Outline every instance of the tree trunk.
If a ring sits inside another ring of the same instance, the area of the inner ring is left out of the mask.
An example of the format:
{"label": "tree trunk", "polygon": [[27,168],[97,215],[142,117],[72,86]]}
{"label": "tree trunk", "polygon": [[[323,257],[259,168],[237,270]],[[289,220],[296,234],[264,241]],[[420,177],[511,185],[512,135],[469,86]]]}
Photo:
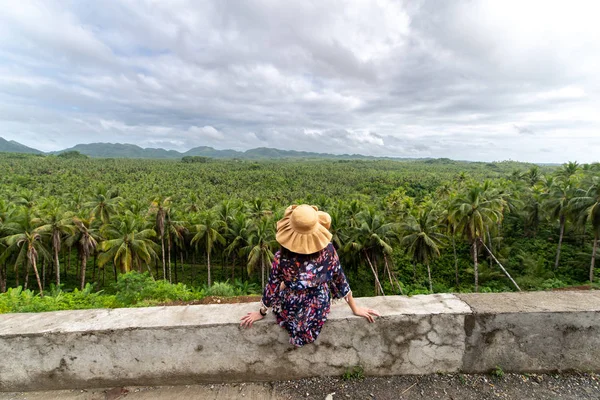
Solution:
{"label": "tree trunk", "polygon": [[177,245],[175,244],[173,245],[174,249],[174,253],[173,257],[174,261],[174,276],[175,282],[177,285],[178,281],[177,262]]}
{"label": "tree trunk", "polygon": [[475,292],[477,293],[478,291],[478,256],[477,239],[479,238],[476,238],[473,243],[473,248],[474,268]]}
{"label": "tree trunk", "polygon": [[191,284],[193,287],[195,280],[195,252],[192,248],[192,255],[191,274]]}
{"label": "tree trunk", "polygon": [[87,256],[84,254],[82,254],[81,261],[81,290],[84,290],[86,277],[86,276]]}
{"label": "tree trunk", "polygon": [[18,287],[20,282],[19,278],[19,274],[18,265],[16,262],[14,267],[15,279],[15,283],[16,287]]}
{"label": "tree trunk", "polygon": [[42,283],[42,288],[45,289],[45,287],[46,281],[45,283],[46,277],[46,264],[42,258],[42,275],[41,279]]}
{"label": "tree trunk", "polygon": [[456,246],[454,234],[452,237],[452,241],[454,257],[455,275],[456,290],[458,290],[459,284],[460,286],[459,280],[458,263],[458,259],[456,250]]}
{"label": "tree trunk", "polygon": [[264,260],[261,256],[261,270],[262,286],[264,289],[265,285],[265,265]]}
{"label": "tree trunk", "polygon": [[[80,271],[81,261],[81,255],[79,255],[76,259],[76,279],[79,280],[80,280],[80,276],[81,270]],[[81,249],[79,249],[78,252],[79,254],[81,251]]]}
{"label": "tree trunk", "polygon": [[492,258],[500,267],[504,273],[511,281],[516,288],[520,291],[521,291],[520,287],[518,285],[503,266],[497,259],[489,248],[482,242],[483,247],[487,250],[489,254]]}
{"label": "tree trunk", "polygon": [[96,258],[97,253],[95,249],[93,255],[93,260],[92,279],[95,283],[96,281],[96,271],[97,267]]}
{"label": "tree trunk", "polygon": [[167,252],[168,272],[168,278],[170,283],[172,283],[172,279],[171,260],[171,244],[170,235],[167,235]]}
{"label": "tree trunk", "polygon": [[163,280],[166,280],[167,275],[166,274],[165,252],[164,239],[164,231],[161,235],[161,243],[162,257],[163,275]]}
{"label": "tree trunk", "polygon": [[559,240],[557,250],[556,259],[554,268],[555,272],[558,269],[560,257],[561,248],[563,237],[565,225],[565,219],[564,215],[560,217],[560,229]]}
{"label": "tree trunk", "polygon": [[598,235],[597,232],[594,236],[593,248],[590,269],[589,277],[590,279],[590,284],[593,284],[594,276],[594,272],[596,255],[598,242]]}
{"label": "tree trunk", "polygon": [[430,267],[430,263],[428,262],[426,263],[427,267],[428,275],[429,285],[429,289],[431,293],[433,293],[432,284],[431,271]]}
{"label": "tree trunk", "polygon": [[117,272],[117,268],[115,263],[113,261],[113,265],[114,279],[116,283],[118,279]]}
{"label": "tree trunk", "polygon": [[6,263],[2,263],[4,265],[0,266],[0,292],[2,293],[6,292],[7,278],[7,268]]}
{"label": "tree trunk", "polygon": [[29,278],[30,266],[28,262],[27,264],[25,274],[24,285],[24,289],[26,289],[28,288]]}
{"label": "tree trunk", "polygon": [[54,259],[56,278],[56,280],[57,290],[60,286],[60,275],[59,256],[59,249],[55,247],[54,252]]}
{"label": "tree trunk", "polygon": [[185,280],[184,260],[183,251],[182,249],[179,254],[180,254],[180,261],[182,277],[182,280]]}
{"label": "tree trunk", "polygon": [[67,264],[65,267],[65,280],[67,279],[68,273],[69,268],[70,270],[71,264],[71,247],[69,247],[68,252],[68,257]]}
{"label": "tree trunk", "polygon": [[207,252],[207,275],[208,287],[212,286],[211,285],[211,274],[210,257],[210,252]]}
{"label": "tree trunk", "polygon": [[386,267],[388,271],[391,275],[395,283],[398,287],[400,294],[403,295],[403,290],[401,285],[397,278],[396,274],[392,271],[388,264],[387,257],[384,253],[384,259]]}
{"label": "tree trunk", "polygon": [[380,283],[376,272],[366,251],[364,251],[366,258],[374,276],[376,284],[378,287],[382,295],[385,296],[384,292]]}
{"label": "tree trunk", "polygon": [[41,282],[39,273],[36,265],[36,261],[34,257],[33,257],[31,261],[35,274],[39,289],[40,293],[40,296],[43,297],[43,291],[42,284]]}

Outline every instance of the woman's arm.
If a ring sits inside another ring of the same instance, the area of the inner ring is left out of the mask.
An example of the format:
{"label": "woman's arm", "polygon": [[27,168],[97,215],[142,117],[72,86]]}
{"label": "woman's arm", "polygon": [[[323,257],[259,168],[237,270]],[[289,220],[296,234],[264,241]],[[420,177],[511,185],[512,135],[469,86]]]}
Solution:
{"label": "woman's arm", "polygon": [[352,292],[349,292],[344,298],[348,304],[354,314],[355,315],[363,317],[367,319],[370,323],[374,322],[374,316],[380,316],[380,314],[375,310],[357,306],[352,295]]}

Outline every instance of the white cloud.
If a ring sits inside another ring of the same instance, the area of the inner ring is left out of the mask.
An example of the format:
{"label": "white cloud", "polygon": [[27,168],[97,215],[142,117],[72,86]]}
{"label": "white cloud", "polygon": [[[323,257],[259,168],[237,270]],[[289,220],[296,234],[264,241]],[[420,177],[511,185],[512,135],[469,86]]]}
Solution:
{"label": "white cloud", "polygon": [[600,25],[596,21],[600,5],[593,2],[461,0],[452,2],[382,0],[298,2],[255,0],[237,2],[177,0],[169,3],[144,0],[67,3],[49,0],[5,3],[0,18],[0,136],[43,150],[56,150],[84,142],[124,142],[184,150],[201,145],[241,150],[261,146],[342,153],[492,160],[511,159],[534,161],[597,161],[600,144],[590,139],[597,136],[600,126],[600,78],[597,73],[600,62]]}

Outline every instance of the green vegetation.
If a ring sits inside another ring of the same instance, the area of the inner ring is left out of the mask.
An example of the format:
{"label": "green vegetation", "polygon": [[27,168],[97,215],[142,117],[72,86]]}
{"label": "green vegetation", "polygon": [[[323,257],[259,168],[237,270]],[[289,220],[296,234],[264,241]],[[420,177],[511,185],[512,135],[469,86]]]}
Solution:
{"label": "green vegetation", "polygon": [[346,369],[346,370],[342,376],[342,379],[346,381],[354,381],[361,380],[365,378],[364,374],[364,370],[362,366],[354,366]]}
{"label": "green vegetation", "polygon": [[594,272],[600,228],[600,165],[568,163],[559,167],[541,166],[512,162],[470,163],[447,160],[398,161],[384,160],[211,160],[207,162],[182,162],[174,160],[112,159],[2,154],[0,184],[0,292],[1,311],[55,309],[81,303],[81,308],[127,306],[160,302],[193,300],[210,294],[222,296],[258,292],[269,272],[270,262],[278,247],[274,239],[275,223],[289,204],[312,203],[331,214],[333,239],[354,293],[358,296],[442,292],[540,290],[587,284],[596,285]]}

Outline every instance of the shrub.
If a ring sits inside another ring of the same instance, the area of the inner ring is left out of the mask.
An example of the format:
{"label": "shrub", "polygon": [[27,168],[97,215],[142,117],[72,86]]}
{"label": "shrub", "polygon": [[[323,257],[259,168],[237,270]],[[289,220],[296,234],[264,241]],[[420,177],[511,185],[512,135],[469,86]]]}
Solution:
{"label": "shrub", "polygon": [[236,294],[233,286],[227,282],[214,282],[211,287],[204,286],[203,291],[206,296],[211,296],[232,297],[236,295]]}

